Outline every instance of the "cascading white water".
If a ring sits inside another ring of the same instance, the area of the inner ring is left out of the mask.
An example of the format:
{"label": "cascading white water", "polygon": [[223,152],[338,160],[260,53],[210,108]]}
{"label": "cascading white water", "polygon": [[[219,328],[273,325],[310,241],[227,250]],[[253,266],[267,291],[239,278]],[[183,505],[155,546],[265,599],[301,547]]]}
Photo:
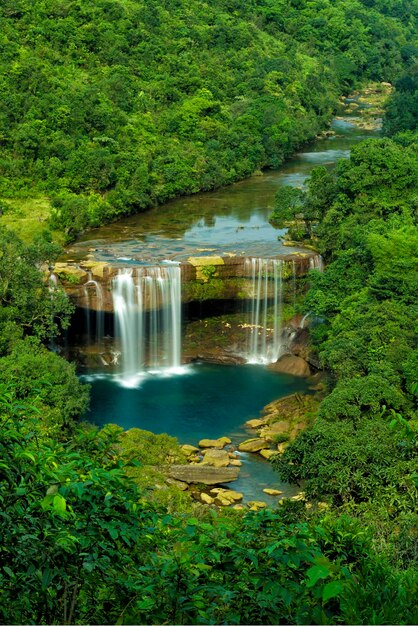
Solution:
{"label": "cascading white water", "polygon": [[113,281],[113,299],[116,328],[116,333],[120,340],[122,378],[128,382],[144,372],[147,367],[151,370],[168,370],[179,368],[181,364],[181,270],[178,265],[146,267],[134,269],[122,269]]}
{"label": "cascading white water", "polygon": [[324,269],[324,263],[321,255],[317,254],[316,256],[310,257],[309,262],[310,269],[314,269],[320,271],[321,273]]}
{"label": "cascading white water", "polygon": [[246,260],[246,271],[251,276],[252,286],[252,297],[249,310],[250,319],[246,359],[251,363],[258,363],[263,364],[275,362],[279,358],[282,348],[282,331],[281,327],[282,309],[282,261],[275,259],[252,258]]}

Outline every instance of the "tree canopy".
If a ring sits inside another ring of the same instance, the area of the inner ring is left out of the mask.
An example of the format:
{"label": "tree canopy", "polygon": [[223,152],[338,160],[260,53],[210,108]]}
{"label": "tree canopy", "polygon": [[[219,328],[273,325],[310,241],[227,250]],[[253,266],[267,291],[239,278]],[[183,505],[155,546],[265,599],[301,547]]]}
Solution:
{"label": "tree canopy", "polygon": [[216,0],[208,4],[197,0],[140,1],[78,0],[58,4],[53,0],[5,0],[0,7],[1,56],[0,67],[0,197],[47,194],[54,203],[54,225],[65,230],[69,239],[86,226],[94,226],[178,196],[234,182],[262,167],[276,167],[300,144],[313,136],[329,121],[339,94],[361,80],[394,80],[414,55],[413,40],[416,1],[362,3],[358,0],[280,0],[255,0],[243,3],[227,0]]}

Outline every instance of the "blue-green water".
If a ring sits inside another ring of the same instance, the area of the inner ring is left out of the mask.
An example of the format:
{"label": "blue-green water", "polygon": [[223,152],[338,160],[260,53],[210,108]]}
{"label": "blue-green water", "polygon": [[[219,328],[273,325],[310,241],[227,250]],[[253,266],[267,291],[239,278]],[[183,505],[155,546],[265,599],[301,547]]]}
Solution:
{"label": "blue-green water", "polygon": [[[92,384],[90,420],[100,426],[113,422],[127,429],[136,427],[158,433],[167,433],[178,438],[181,443],[197,444],[200,439],[229,436],[236,447],[242,441],[254,435],[254,431],[244,428],[246,420],[258,417],[264,406],[273,400],[307,388],[306,381],[295,377],[277,374],[261,366],[221,366],[205,364],[197,364],[185,367],[183,373],[165,377],[161,375],[148,375],[136,388],[128,388],[120,385],[117,378],[106,375],[82,378]],[[229,486],[244,493],[245,499],[260,499],[271,502],[275,501],[261,491],[266,487],[278,488],[288,495],[295,493],[295,488],[283,484],[268,462],[256,454],[239,454],[243,463],[239,479]]]}

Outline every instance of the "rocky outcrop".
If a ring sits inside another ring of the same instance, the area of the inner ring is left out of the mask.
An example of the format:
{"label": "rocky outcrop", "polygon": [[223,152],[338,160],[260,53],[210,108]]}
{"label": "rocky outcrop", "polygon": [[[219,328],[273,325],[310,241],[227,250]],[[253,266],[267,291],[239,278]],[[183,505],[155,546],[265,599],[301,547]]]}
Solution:
{"label": "rocky outcrop", "polygon": [[254,438],[245,441],[239,444],[238,450],[242,452],[258,452],[264,448],[269,448],[268,442],[263,439],[258,438]]}
{"label": "rocky outcrop", "polygon": [[282,495],[283,493],[283,491],[271,488],[265,488],[264,487],[263,492],[267,494],[267,495],[274,496]]}
{"label": "rocky outcrop", "polygon": [[228,467],[232,461],[229,457],[228,452],[224,450],[214,449],[208,449],[204,455],[204,460],[201,464],[209,465],[217,468]]}
{"label": "rocky outcrop", "polygon": [[278,361],[268,366],[271,370],[279,373],[288,374],[295,376],[304,377],[308,377],[311,375],[311,371],[309,365],[303,358],[289,354],[287,354],[280,357]]}
{"label": "rocky outcrop", "polygon": [[232,467],[216,468],[212,466],[201,464],[197,464],[195,465],[174,465],[169,468],[169,474],[171,478],[190,484],[197,484],[214,485],[231,482],[237,479],[239,474],[240,469],[237,467]]}
{"label": "rocky outcrop", "polygon": [[202,448],[211,448],[222,449],[227,445],[231,444],[231,439],[227,437],[220,437],[222,438],[214,439],[203,439],[199,441],[199,447]]}
{"label": "rocky outcrop", "polygon": [[[191,257],[186,261],[180,262],[182,287],[182,301],[186,303],[219,300],[241,300],[252,297],[252,276],[250,267],[245,256],[217,256],[205,257]],[[90,280],[97,281],[100,285],[103,297],[100,302],[100,309],[109,312],[113,311],[112,288],[112,281],[119,271],[119,266],[87,258],[77,263],[70,261],[56,263],[53,271],[77,306],[97,310],[99,304],[94,297],[86,299],[86,294],[83,287]],[[285,281],[291,278],[305,276],[318,256],[315,252],[308,251],[278,256],[283,262],[283,277]],[[146,275],[147,269],[144,265],[141,271]],[[136,266],[132,265],[134,272]]]}

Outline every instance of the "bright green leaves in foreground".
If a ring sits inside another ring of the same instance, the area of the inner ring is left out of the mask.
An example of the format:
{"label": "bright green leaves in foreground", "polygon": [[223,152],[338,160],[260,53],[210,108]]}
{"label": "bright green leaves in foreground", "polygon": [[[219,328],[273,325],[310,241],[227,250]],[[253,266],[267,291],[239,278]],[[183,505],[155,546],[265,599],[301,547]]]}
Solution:
{"label": "bright green leaves in foreground", "polygon": [[[413,619],[414,602],[405,603],[405,597],[414,598],[416,582],[413,576],[394,574],[372,550],[368,533],[348,518],[337,520],[331,517],[305,523],[296,521],[300,512],[295,502],[276,511],[221,516],[211,511],[200,519],[169,515],[151,508],[126,473],[128,466],[119,458],[116,431],[110,428],[102,432],[75,430],[70,441],[63,445],[38,434],[36,421],[30,408],[11,404],[6,393],[0,413],[0,494],[2,529],[0,552],[0,618],[3,623],[34,623],[43,624],[78,623],[276,624],[281,623],[410,623]],[[373,580],[373,595],[367,585]]]}

